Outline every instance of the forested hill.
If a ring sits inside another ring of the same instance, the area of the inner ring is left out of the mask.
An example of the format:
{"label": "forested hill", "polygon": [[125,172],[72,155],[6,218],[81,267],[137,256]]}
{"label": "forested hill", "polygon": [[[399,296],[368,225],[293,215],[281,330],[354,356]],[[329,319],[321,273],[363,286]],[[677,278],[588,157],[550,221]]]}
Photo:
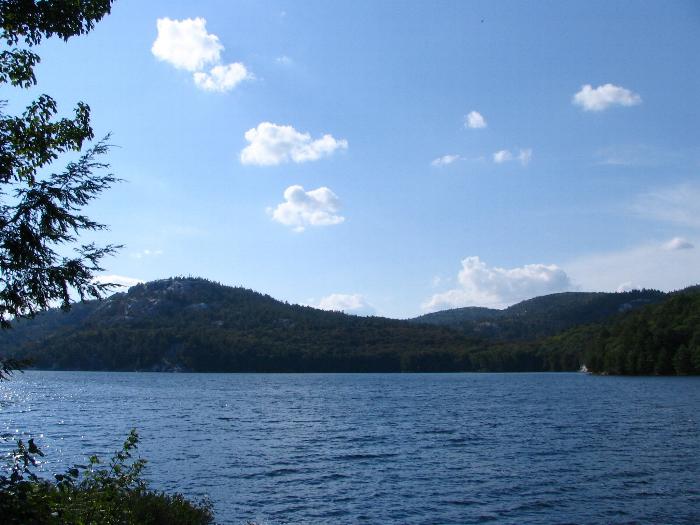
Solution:
{"label": "forested hill", "polygon": [[173,278],[138,285],[101,301],[89,301],[75,305],[69,312],[49,311],[32,320],[17,322],[14,328],[0,334],[0,354],[33,358],[35,366],[42,368],[95,370],[281,371],[390,371],[413,370],[468,370],[475,366],[469,360],[470,341],[463,335],[444,327],[426,326],[377,317],[360,317],[284,303],[251,290],[229,287],[198,278]]}
{"label": "forested hill", "polygon": [[694,287],[668,295],[663,302],[645,307],[596,325],[577,327],[552,338],[544,345],[551,355],[567,356],[579,356],[580,361],[592,372],[606,374],[651,375],[679,375],[700,374],[700,288]]}
{"label": "forested hill", "polygon": [[450,310],[408,321],[371,317],[360,317],[282,302],[250,290],[225,286],[200,278],[172,278],[141,284],[102,300],[77,303],[68,313],[53,309],[33,319],[16,322],[13,329],[0,332],[0,357],[32,358],[36,367],[45,369],[231,372],[387,372],[410,371],[540,371],[577,370],[584,363],[593,371],[604,373],[699,373],[698,363],[700,294],[696,288],[673,294],[649,291],[614,294],[554,294],[523,302],[501,311],[478,308]]}
{"label": "forested hill", "polygon": [[636,290],[622,293],[588,292],[571,292],[552,294],[538,297],[521,302],[503,310],[470,307],[446,310],[428,314],[412,319],[413,322],[445,326],[458,330],[467,336],[502,341],[516,341],[537,339],[553,335],[576,326],[600,322],[619,314],[647,305],[658,303],[666,297],[665,293],[654,290]]}

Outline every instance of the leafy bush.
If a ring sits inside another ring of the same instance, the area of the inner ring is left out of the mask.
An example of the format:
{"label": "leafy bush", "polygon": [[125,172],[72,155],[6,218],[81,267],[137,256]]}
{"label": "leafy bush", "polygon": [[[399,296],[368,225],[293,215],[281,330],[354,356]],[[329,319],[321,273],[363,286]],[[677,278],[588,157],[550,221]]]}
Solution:
{"label": "leafy bush", "polygon": [[90,458],[88,465],[76,465],[63,474],[55,474],[55,480],[42,479],[33,472],[37,456],[44,456],[31,439],[25,444],[19,440],[5,475],[0,475],[0,515],[4,524],[44,524],[109,525],[124,524],[167,525],[196,525],[213,523],[213,515],[209,502],[192,503],[179,494],[171,495],[149,489],[141,474],[146,462],[132,456],[138,445],[138,435],[133,429],[119,452],[104,466],[96,455]]}

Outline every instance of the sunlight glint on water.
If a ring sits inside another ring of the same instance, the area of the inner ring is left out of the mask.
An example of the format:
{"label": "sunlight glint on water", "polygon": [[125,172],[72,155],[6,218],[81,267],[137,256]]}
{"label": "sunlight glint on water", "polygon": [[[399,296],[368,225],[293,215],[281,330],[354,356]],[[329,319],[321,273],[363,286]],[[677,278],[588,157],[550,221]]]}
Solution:
{"label": "sunlight glint on water", "polygon": [[43,435],[39,440],[46,454],[44,469],[50,473],[95,453],[107,456],[118,447],[130,428],[137,427],[142,439],[141,454],[150,461],[146,474],[158,488],[212,499],[220,523],[241,523],[250,518],[265,523],[556,523],[696,523],[700,521],[700,378],[629,378],[593,377],[580,374],[300,375],[233,374],[229,375],[28,372],[0,386],[1,433]]}

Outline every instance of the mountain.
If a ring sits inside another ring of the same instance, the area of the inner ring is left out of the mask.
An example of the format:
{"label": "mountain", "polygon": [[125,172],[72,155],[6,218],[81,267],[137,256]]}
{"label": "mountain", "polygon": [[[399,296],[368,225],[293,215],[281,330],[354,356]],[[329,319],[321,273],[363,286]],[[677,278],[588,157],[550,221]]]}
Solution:
{"label": "mountain", "polygon": [[171,278],[138,285],[100,301],[88,301],[77,304],[69,311],[51,310],[31,320],[20,321],[0,338],[0,355],[32,359],[38,368],[93,370],[280,371],[358,371],[455,370],[472,369],[467,353],[471,342],[465,336],[450,329],[376,317],[360,317],[284,303],[251,290],[224,286],[201,278]]}
{"label": "mountain", "polygon": [[630,375],[683,375],[700,374],[700,289],[693,287],[667,296],[662,302],[645,307],[596,325],[575,328],[561,334],[547,344],[558,352],[568,352],[580,355],[587,368],[594,373]]}
{"label": "mountain", "polygon": [[459,327],[464,323],[471,322],[482,322],[497,318],[503,315],[503,310],[481,307],[464,307],[439,311],[426,314],[410,319],[414,322],[444,326]]}
{"label": "mountain", "polygon": [[658,303],[666,297],[665,293],[654,290],[636,290],[628,292],[616,293],[594,292],[569,292],[546,295],[523,301],[503,310],[473,307],[453,309],[423,315],[410,320],[416,323],[429,324],[453,328],[468,336],[501,341],[531,340],[551,336],[578,325],[600,322],[611,317],[646,305]]}
{"label": "mountain", "polygon": [[226,286],[200,278],[172,278],[141,284],[102,300],[77,303],[70,311],[50,310],[33,319],[17,321],[12,329],[0,332],[0,357],[31,358],[38,369],[149,371],[250,372],[543,371],[573,371],[585,364],[593,371],[601,373],[658,374],[700,372],[700,287],[669,294],[649,290],[621,293],[561,293],[535,298],[501,310],[470,308],[448,310],[405,321],[376,317],[361,317],[285,303],[245,288]]}

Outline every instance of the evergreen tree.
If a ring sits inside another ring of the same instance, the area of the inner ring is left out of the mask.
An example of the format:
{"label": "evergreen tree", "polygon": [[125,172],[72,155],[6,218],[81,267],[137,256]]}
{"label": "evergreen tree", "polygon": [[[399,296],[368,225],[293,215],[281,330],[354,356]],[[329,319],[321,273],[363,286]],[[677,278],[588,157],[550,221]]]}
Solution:
{"label": "evergreen tree", "polygon": [[[94,135],[90,122],[90,107],[82,101],[77,104],[72,117],[57,118],[58,109],[56,101],[48,95],[41,95],[19,115],[8,115],[3,111],[8,101],[0,101],[0,325],[6,329],[13,318],[30,317],[54,304],[68,309],[73,293],[81,298],[101,296],[110,286],[94,282],[94,274],[101,270],[100,260],[118,247],[112,245],[98,246],[93,243],[80,244],[77,239],[82,232],[105,229],[103,225],[81,213],[82,208],[118,179],[103,170],[109,166],[98,159],[109,149],[106,139],[90,145]],[[45,38],[55,36],[64,40],[89,32],[97,21],[110,12],[112,0],[0,0],[0,24],[5,47],[0,54],[0,83],[20,89],[36,85],[34,69],[41,58],[31,50]],[[78,159],[68,162],[63,169],[54,171],[55,163],[65,154],[78,154]]]}
{"label": "evergreen tree", "polygon": [[689,349],[686,345],[682,345],[678,350],[675,355],[673,359],[673,367],[676,375],[688,375],[693,373],[692,355]]}

